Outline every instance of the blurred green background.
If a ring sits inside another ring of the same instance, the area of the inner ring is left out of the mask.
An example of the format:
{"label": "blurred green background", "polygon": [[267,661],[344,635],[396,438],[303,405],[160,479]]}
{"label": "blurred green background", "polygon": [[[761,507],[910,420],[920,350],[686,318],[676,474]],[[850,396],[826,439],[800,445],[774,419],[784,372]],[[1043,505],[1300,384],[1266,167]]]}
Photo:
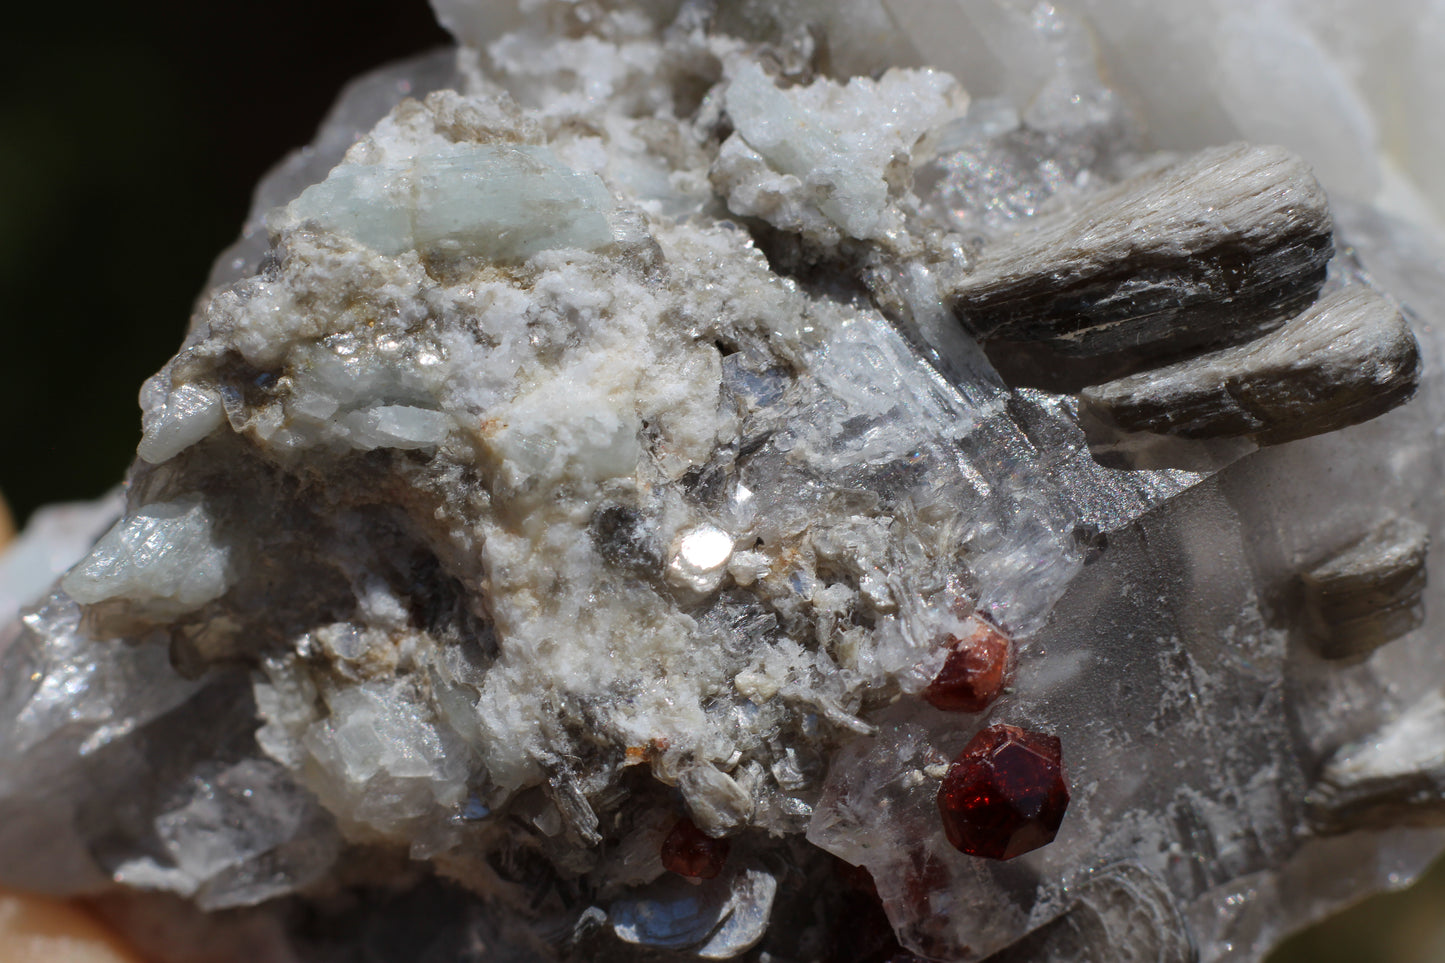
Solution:
{"label": "blurred green background", "polygon": [[[175,349],[212,260],[239,230],[254,182],[287,151],[305,143],[344,82],[371,67],[447,42],[423,0],[264,0],[136,4],[83,2],[12,5],[5,15],[6,55],[0,62],[0,413],[0,486],[20,521],[41,503],[95,497],[121,477],[140,435],[136,391]],[[1290,940],[1270,963],[1445,963],[1445,863],[1410,892],[1377,897]]]}
{"label": "blurred green background", "polygon": [[1402,892],[1382,894],[1369,898],[1334,917],[1299,933],[1281,945],[1267,963],[1445,963],[1445,859],[1441,859],[1412,887]]}

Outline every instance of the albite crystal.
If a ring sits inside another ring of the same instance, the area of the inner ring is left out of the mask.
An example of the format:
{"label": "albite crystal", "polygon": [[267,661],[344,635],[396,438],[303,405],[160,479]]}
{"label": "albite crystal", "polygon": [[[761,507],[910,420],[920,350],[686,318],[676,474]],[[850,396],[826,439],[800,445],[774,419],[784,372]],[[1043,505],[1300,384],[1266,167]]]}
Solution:
{"label": "albite crystal", "polygon": [[221,259],[177,355],[141,389],[143,439],[122,497],[37,517],[0,571],[0,883],[90,897],[120,927],[165,961],[686,961],[1254,961],[1288,931],[1366,892],[1407,882],[1442,848],[1442,607],[1430,585],[1431,547],[1445,528],[1439,211],[1434,56],[1384,54],[1383,36],[1440,36],[1439,18],[1414,0],[1386,4],[1352,29],[1291,3],[970,0],[435,0],[460,46],[364,77],[346,93],[314,143],[264,181],[241,241]]}

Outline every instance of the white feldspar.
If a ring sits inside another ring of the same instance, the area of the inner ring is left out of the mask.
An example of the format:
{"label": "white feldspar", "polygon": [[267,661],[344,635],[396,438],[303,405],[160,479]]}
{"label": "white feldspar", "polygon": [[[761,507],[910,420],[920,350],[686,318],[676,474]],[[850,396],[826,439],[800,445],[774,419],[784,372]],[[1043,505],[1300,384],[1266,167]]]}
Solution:
{"label": "white feldspar", "polygon": [[146,404],[150,386],[143,390],[142,406],[146,409],[144,436],[137,449],[139,456],[147,462],[161,464],[208,436],[226,421],[223,400],[215,391],[191,385],[183,385],[179,389],[164,395],[162,402],[153,408]]}
{"label": "white feldspar", "polygon": [[[1381,92],[1405,77],[1411,105],[1439,86],[1424,45],[1384,54],[1395,25],[1439,37],[1439,4],[1402,0],[1356,32],[1299,3],[971,0],[436,0],[463,49],[365,79],[346,94],[316,143],[263,184],[245,238],[221,264],[180,351],[142,391],[145,430],[120,521],[0,638],[0,881],[60,892],[163,890],[224,914],[189,917],[198,946],[165,951],[185,961],[231,945],[221,927],[258,920],[300,960],[396,951],[435,960],[611,961],[895,959],[1064,961],[1084,958],[1254,960],[1287,930],[1362,892],[1406,881],[1440,848],[1445,807],[1436,748],[1444,609],[1429,588],[1430,547],[1444,533],[1440,281],[1429,207],[1442,189],[1428,162],[1440,125],[1381,112]],[[965,855],[946,841],[936,797],[954,755],[992,722],[1058,736],[1074,798],[1054,841],[1003,863]],[[983,631],[1011,640],[1008,685],[983,713],[944,712],[927,697],[956,644]],[[709,881],[682,880],[669,842],[682,827],[728,855]],[[1027,381],[1019,357],[1047,347],[1075,359],[1119,354],[1124,370],[1083,368]],[[186,916],[179,903],[130,895],[121,923]],[[30,605],[44,590],[6,568],[0,597]],[[867,869],[881,902],[841,882],[839,859]],[[888,915],[877,946],[847,943],[869,913]]]}
{"label": "white feldspar", "polygon": [[230,549],[215,530],[213,519],[202,504],[195,500],[151,503],[137,508],[100,538],[88,556],[66,575],[62,585],[71,598],[86,605],[112,600],[131,601],[161,617],[193,610],[223,595],[230,584]]}
{"label": "white feldspar", "polygon": [[745,62],[737,69],[726,88],[723,104],[737,132],[720,147],[712,178],[736,214],[758,216],[783,229],[829,241],[841,234],[858,239],[878,238],[901,225],[887,217],[890,190],[896,194],[909,184],[914,148],[923,135],[965,112],[967,101],[950,76],[936,71],[889,71],[876,82],[854,77],[845,87],[824,78],[783,92],[756,62]]}

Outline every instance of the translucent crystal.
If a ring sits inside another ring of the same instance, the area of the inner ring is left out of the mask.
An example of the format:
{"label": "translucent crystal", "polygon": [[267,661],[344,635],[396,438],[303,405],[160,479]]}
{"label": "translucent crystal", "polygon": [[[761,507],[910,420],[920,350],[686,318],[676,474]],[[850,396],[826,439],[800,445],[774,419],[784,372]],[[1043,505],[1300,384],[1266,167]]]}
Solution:
{"label": "translucent crystal", "polygon": [[523,259],[537,251],[562,247],[596,248],[613,240],[606,212],[612,207],[610,195],[595,176],[566,169],[548,149],[530,145],[457,145],[417,157],[407,164],[341,164],[321,183],[307,189],[287,209],[289,217],[347,235],[383,254],[398,254],[411,249],[437,250],[505,261]]}
{"label": "translucent crystal", "polygon": [[952,764],[939,789],[939,808],[945,832],[953,846],[966,854],[990,859],[1011,859],[1053,842],[1068,806],[1069,794],[1058,738],[999,724],[979,732]]}
{"label": "translucent crystal", "polygon": [[114,599],[130,600],[161,616],[193,610],[223,595],[229,585],[229,548],[219,538],[210,515],[201,503],[193,501],[157,502],[142,507],[118,523],[98,541],[91,553],[62,580],[65,590],[75,600],[86,605]]}
{"label": "translucent crystal", "polygon": [[186,385],[166,396],[160,406],[148,408],[145,422],[145,434],[138,448],[139,457],[158,465],[206,437],[223,424],[225,416],[222,398],[214,391],[192,385]]}
{"label": "translucent crystal", "polygon": [[[1124,0],[746,0],[724,3],[437,0],[465,49],[386,70],[351,87],[316,141],[262,185],[245,237],[221,261],[179,353],[142,389],[144,439],[122,499],[71,525],[35,527],[0,570],[0,599],[20,616],[0,631],[0,882],[65,893],[95,893],[130,934],[169,933],[162,958],[597,961],[728,959],[1136,960],[1255,959],[1285,931],[1367,891],[1406,882],[1440,848],[1440,619],[1429,556],[1442,531],[1441,261],[1431,218],[1433,114],[1381,110],[1383,89],[1429,105],[1428,44],[1438,18],[1391,3],[1362,24],[1283,2],[1143,6]],[[1068,778],[1068,809],[1029,810],[996,783],[980,797],[1014,807],[999,845],[956,844],[976,828],[940,789],[999,733],[1047,733],[1031,789]]]}
{"label": "translucent crystal", "polygon": [[112,526],[123,510],[123,500],[117,492],[91,503],[78,503],[48,506],[33,514],[23,534],[0,555],[0,618],[11,624],[22,608],[39,601],[47,594],[52,583],[87,554],[97,538]]}
{"label": "translucent crystal", "polygon": [[149,859],[125,864],[116,869],[117,880],[144,887],[153,882],[193,897],[204,910],[254,904],[285,893],[322,875],[336,857],[338,840],[327,819],[305,792],[300,791],[280,767],[262,760],[245,760],[217,773],[197,773],[181,804],[160,814],[155,821],[156,832],[173,867],[164,867]]}

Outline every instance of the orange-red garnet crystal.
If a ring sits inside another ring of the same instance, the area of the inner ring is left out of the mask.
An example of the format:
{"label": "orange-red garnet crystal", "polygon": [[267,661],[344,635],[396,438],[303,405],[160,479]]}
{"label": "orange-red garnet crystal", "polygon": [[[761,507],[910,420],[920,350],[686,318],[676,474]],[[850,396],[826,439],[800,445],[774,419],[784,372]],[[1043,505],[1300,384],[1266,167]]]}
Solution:
{"label": "orange-red garnet crystal", "polygon": [[976,713],[983,711],[998,698],[1006,684],[1011,646],[1008,637],[995,627],[975,617],[969,620],[969,630],[963,638],[950,634],[943,638],[950,650],[942,669],[922,693],[922,698],[935,707],[947,711]]}
{"label": "orange-red garnet crystal", "polygon": [[661,845],[661,860],[665,869],[682,876],[695,879],[712,879],[719,875],[726,861],[731,846],[727,839],[708,836],[689,819],[683,818],[675,825]]}
{"label": "orange-red garnet crystal", "polygon": [[936,797],[948,842],[965,854],[1004,861],[1044,846],[1055,839],[1070,799],[1063,768],[1059,738],[1007,725],[993,725],[979,732],[951,765]]}

